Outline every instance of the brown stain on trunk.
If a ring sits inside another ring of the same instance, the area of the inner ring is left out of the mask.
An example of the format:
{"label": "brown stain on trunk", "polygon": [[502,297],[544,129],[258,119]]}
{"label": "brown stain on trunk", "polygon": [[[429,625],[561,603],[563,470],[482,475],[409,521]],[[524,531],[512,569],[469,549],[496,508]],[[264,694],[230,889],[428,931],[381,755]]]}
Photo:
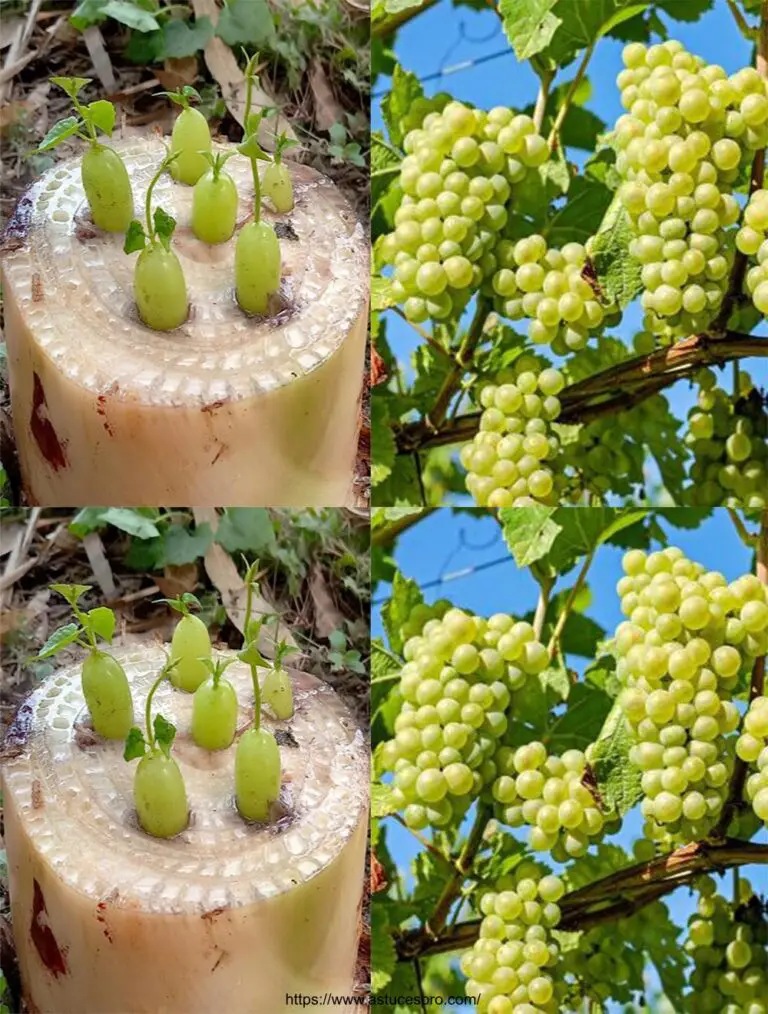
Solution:
{"label": "brown stain on trunk", "polygon": [[56,978],[68,974],[65,956],[58,944],[51,928],[47,923],[47,911],[43,894],[39,883],[35,878],[32,918],[30,928],[30,934],[33,942],[43,963]]}
{"label": "brown stain on trunk", "polygon": [[68,464],[63,446],[47,413],[47,404],[44,389],[39,375],[36,371],[33,375],[33,402],[30,420],[30,428],[33,435],[43,456],[55,471],[66,468]]}

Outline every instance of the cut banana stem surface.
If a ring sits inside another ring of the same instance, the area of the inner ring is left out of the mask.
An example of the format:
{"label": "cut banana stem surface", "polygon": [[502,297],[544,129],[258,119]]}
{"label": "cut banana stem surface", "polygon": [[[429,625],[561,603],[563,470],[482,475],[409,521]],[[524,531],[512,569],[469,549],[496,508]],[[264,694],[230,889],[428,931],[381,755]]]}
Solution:
{"label": "cut banana stem surface", "polygon": [[[234,747],[212,754],[196,746],[190,735],[193,698],[164,683],[157,692],[153,709],[177,725],[178,733],[173,753],[184,775],[191,810],[189,828],[171,840],[153,839],[139,829],[132,799],[136,763],[122,760],[122,744],[100,740],[91,730],[81,689],[79,663],[52,675],[23,705],[7,739],[3,784],[12,916],[24,989],[31,1011],[49,1014],[187,1014],[278,1012],[288,1009],[287,995],[352,995],[367,839],[368,767],[364,741],[343,703],[325,683],[292,669],[296,711],[290,722],[261,721],[278,735],[283,770],[281,800],[269,824],[247,824],[234,805]],[[165,655],[155,646],[116,653],[130,680],[138,715]],[[226,670],[240,700],[239,738],[251,722],[253,698],[250,670],[238,661]],[[347,1010],[340,1002],[320,1008],[328,1011]]]}
{"label": "cut banana stem surface", "polygon": [[[366,337],[369,276],[367,233],[336,186],[311,168],[291,163],[296,202],[291,213],[279,215],[265,202],[263,217],[274,225],[281,243],[282,283],[266,317],[250,316],[238,306],[234,291],[234,251],[239,231],[253,213],[253,184],[249,160],[237,156],[226,163],[239,191],[238,225],[232,240],[212,247],[197,239],[191,228],[192,190],[164,174],[155,189],[152,202],[178,219],[172,246],[181,262],[190,299],[187,320],[173,331],[156,332],[139,321],[133,293],[134,254],[123,253],[123,235],[103,232],[93,224],[80,180],[80,158],[61,162],[42,176],[22,198],[5,237],[2,275],[13,414],[26,493],[30,502],[51,505],[193,503],[204,506],[226,503],[292,506],[344,505],[351,485]],[[117,144],[133,185],[135,209],[142,209],[148,183],[165,154],[160,139],[150,138]]]}

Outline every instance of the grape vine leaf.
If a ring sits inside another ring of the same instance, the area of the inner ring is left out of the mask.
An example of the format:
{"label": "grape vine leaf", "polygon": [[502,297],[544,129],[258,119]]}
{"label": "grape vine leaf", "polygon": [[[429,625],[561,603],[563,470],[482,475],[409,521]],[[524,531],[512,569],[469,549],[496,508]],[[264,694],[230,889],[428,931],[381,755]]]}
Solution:
{"label": "grape vine leaf", "polygon": [[390,423],[389,410],[386,396],[377,392],[373,396],[371,400],[371,430],[372,450],[371,479],[373,484],[377,485],[384,481],[391,473],[395,464],[397,449]]}
{"label": "grape vine leaf", "polygon": [[499,511],[499,518],[502,524],[503,536],[519,568],[527,567],[543,558],[550,550],[561,529],[553,517],[557,508],[551,507],[537,507],[533,508],[504,508]]}
{"label": "grape vine leaf", "polygon": [[131,222],[125,236],[123,248],[124,253],[129,254],[138,251],[143,250],[146,245],[147,238],[141,222],[134,219]]}
{"label": "grape vine leaf", "polygon": [[56,122],[47,133],[36,149],[39,153],[52,148],[75,134],[81,124],[81,120],[75,116],[70,116]]}
{"label": "grape vine leaf", "polygon": [[423,603],[423,596],[420,589],[414,580],[404,577],[400,571],[396,571],[392,585],[391,596],[382,607],[382,619],[392,650],[397,653],[401,653],[404,645],[401,629],[409,619],[411,613],[416,606]]}
{"label": "grape vine leaf", "polygon": [[372,783],[371,790],[371,811],[373,816],[378,819],[388,816],[397,811],[398,807],[393,799],[392,792],[392,786],[380,782]]}
{"label": "grape vine leaf", "polygon": [[166,250],[170,250],[170,245],[171,239],[176,228],[176,220],[165,212],[162,207],[157,207],[154,212],[153,221],[156,234],[162,244]]}
{"label": "grape vine leaf", "polygon": [[176,737],[176,729],[174,725],[166,720],[161,714],[156,714],[154,721],[154,731],[157,744],[166,756],[170,756],[171,748]]}
{"label": "grape vine leaf", "polygon": [[568,0],[566,4],[560,3],[557,8],[561,21],[545,53],[559,66],[565,66],[572,61],[579,51],[590,46],[624,21],[628,20],[645,11],[650,5],[649,0],[642,2],[629,2],[629,0]]}
{"label": "grape vine leaf", "polygon": [[382,101],[381,107],[383,117],[388,129],[391,142],[395,145],[401,146],[404,136],[403,122],[415,100],[423,97],[423,89],[417,78],[413,73],[406,71],[398,64],[394,69],[390,91]]}
{"label": "grape vine leaf", "polygon": [[617,700],[606,718],[601,732],[595,743],[592,765],[602,798],[610,808],[614,809],[622,816],[632,809],[642,796],[640,770],[629,761],[629,754],[631,743],[630,734],[621,708]]}
{"label": "grape vine leaf", "polygon": [[381,276],[374,276],[371,281],[371,303],[373,311],[382,311],[390,308],[396,304],[397,300],[393,292],[391,279]]}
{"label": "grape vine leaf", "polygon": [[106,607],[96,607],[86,614],[86,620],[87,626],[93,633],[107,642],[111,643],[115,628],[116,621],[114,612],[110,609]]}
{"label": "grape vine leaf", "polygon": [[591,683],[579,682],[571,687],[567,702],[567,708],[563,713],[552,720],[546,735],[546,740],[553,751],[559,754],[569,749],[585,750],[598,736],[612,707],[612,701],[606,692]]}
{"label": "grape vine leaf", "polygon": [[40,659],[48,658],[74,642],[77,638],[81,629],[78,623],[69,623],[55,630],[48,638],[39,651],[36,657]]}
{"label": "grape vine leaf", "polygon": [[629,254],[629,246],[633,236],[633,230],[629,217],[617,193],[606,210],[601,226],[595,236],[592,252],[592,260],[600,286],[610,300],[616,301],[622,310],[631,303],[642,290],[642,266]]}
{"label": "grape vine leaf", "polygon": [[244,45],[260,47],[273,47],[276,36],[274,21],[267,0],[230,0],[221,11],[216,27],[216,35],[228,45],[234,48]]}
{"label": "grape vine leaf", "polygon": [[129,761],[142,757],[146,754],[147,745],[142,731],[137,727],[132,727],[126,740],[124,751],[124,760]]}
{"label": "grape vine leaf", "polygon": [[504,32],[512,45],[518,61],[528,60],[546,48],[563,20],[552,12],[559,0],[500,0],[499,9],[503,22]]}
{"label": "grape vine leaf", "polygon": [[156,30],[160,27],[158,22],[151,12],[142,5],[129,0],[109,0],[101,9],[102,17],[108,17],[140,32],[150,32]]}
{"label": "grape vine leaf", "polygon": [[372,964],[371,973],[371,990],[375,993],[383,991],[391,981],[397,965],[397,957],[391,930],[390,922],[385,899],[377,899],[377,903],[371,907],[371,951],[375,956],[375,960]]}
{"label": "grape vine leaf", "polygon": [[97,100],[84,107],[88,118],[99,130],[111,137],[114,127],[116,114],[115,107],[112,103],[106,100]]}
{"label": "grape vine leaf", "polygon": [[69,605],[74,607],[82,596],[91,590],[91,586],[72,584],[74,585],[59,583],[50,585],[51,590],[61,595]]}
{"label": "grape vine leaf", "polygon": [[560,247],[569,242],[577,242],[583,244],[594,235],[612,201],[612,194],[603,183],[588,176],[578,176],[571,182],[566,203],[552,215],[545,233],[550,245]]}

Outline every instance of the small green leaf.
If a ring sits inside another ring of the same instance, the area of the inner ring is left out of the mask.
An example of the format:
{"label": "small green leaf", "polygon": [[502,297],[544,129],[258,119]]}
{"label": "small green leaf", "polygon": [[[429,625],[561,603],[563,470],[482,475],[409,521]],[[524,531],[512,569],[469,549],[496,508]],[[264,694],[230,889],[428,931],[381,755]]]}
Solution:
{"label": "small green leaf", "polygon": [[270,157],[263,149],[258,142],[255,133],[250,133],[237,148],[238,152],[248,158],[253,159],[271,161]]}
{"label": "small green leaf", "polygon": [[149,32],[159,30],[160,25],[152,14],[131,0],[110,0],[102,7],[102,14],[140,32]]}
{"label": "small green leaf", "polygon": [[161,714],[157,714],[154,720],[154,732],[156,741],[161,750],[166,756],[170,756],[170,751],[176,736],[176,727],[165,719]]}
{"label": "small green leaf", "polygon": [[81,125],[82,121],[77,116],[71,116],[56,122],[48,132],[36,150],[39,152],[49,150],[68,138],[75,134]]}
{"label": "small green leaf", "polygon": [[388,784],[374,783],[371,787],[371,813],[374,818],[380,818],[385,817],[397,811],[398,807],[392,796],[392,786]]}
{"label": "small green leaf", "polygon": [[56,592],[61,595],[73,608],[86,592],[90,591],[92,586],[80,585],[58,584],[54,584],[50,586],[51,590]]}
{"label": "small green leaf", "polygon": [[504,32],[512,45],[518,61],[522,62],[531,58],[546,48],[562,21],[553,11],[559,0],[500,0],[499,13],[502,18]]}
{"label": "small green leaf", "polygon": [[157,207],[154,212],[153,221],[156,234],[162,244],[166,250],[170,250],[170,242],[176,227],[176,220],[165,212],[161,207]]}
{"label": "small green leaf", "polygon": [[275,39],[275,25],[267,0],[230,0],[221,11],[216,27],[216,35],[232,48],[242,45],[260,46],[272,44]]}
{"label": "small green leaf", "polygon": [[53,77],[50,80],[52,84],[56,85],[62,88],[70,98],[74,99],[83,88],[90,83],[92,79],[83,78]]}
{"label": "small green leaf", "polygon": [[142,731],[137,727],[132,727],[127,737],[124,750],[124,760],[129,761],[142,757],[146,754],[147,745]]}
{"label": "small green leaf", "polygon": [[269,667],[269,662],[263,657],[254,643],[250,643],[239,652],[237,656],[239,660],[250,666],[253,665],[261,667]]}
{"label": "small green leaf", "polygon": [[89,611],[86,615],[86,627],[92,631],[93,633],[107,642],[111,643],[115,628],[115,615],[113,611],[106,607],[98,607]]}
{"label": "small green leaf", "polygon": [[403,645],[402,628],[409,618],[414,608],[423,603],[423,596],[416,582],[405,577],[397,570],[392,583],[391,597],[384,603],[381,613],[384,626],[388,636],[391,649],[398,653],[402,651]]}
{"label": "small green leaf", "polygon": [[142,224],[137,220],[133,220],[130,224],[125,236],[124,247],[124,253],[129,254],[144,249],[146,242],[146,235]]}
{"label": "small green leaf", "polygon": [[163,29],[164,41],[164,55],[171,58],[184,58],[192,56],[200,50],[204,49],[214,36],[214,29],[210,20],[206,15],[191,21],[185,21],[179,18],[172,18],[165,22]]}
{"label": "small green leaf", "polygon": [[101,131],[111,137],[114,127],[116,114],[114,105],[110,102],[106,100],[97,100],[84,107],[86,113],[89,120]]}
{"label": "small green leaf", "polygon": [[88,533],[111,525],[120,530],[139,538],[146,539],[157,537],[160,533],[155,523],[160,511],[156,508],[86,507],[79,511],[69,526],[69,530],[75,535],[82,538]]}
{"label": "small green leaf", "polygon": [[38,653],[36,657],[40,659],[49,657],[71,644],[77,639],[81,631],[80,625],[73,623],[69,623],[59,628],[52,633]]}
{"label": "small green leaf", "polygon": [[231,507],[226,509],[221,519],[216,535],[216,541],[230,553],[247,552],[258,554],[266,553],[271,555],[276,550],[276,539],[273,523],[266,508]]}

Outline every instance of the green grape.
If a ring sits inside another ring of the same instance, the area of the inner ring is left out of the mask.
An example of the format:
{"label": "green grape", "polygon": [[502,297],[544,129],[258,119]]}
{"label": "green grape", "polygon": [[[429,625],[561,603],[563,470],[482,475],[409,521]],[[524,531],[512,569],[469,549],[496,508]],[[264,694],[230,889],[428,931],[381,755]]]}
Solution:
{"label": "green grape", "polygon": [[287,213],[293,209],[294,203],[293,186],[289,170],[285,164],[272,162],[268,165],[261,180],[263,196],[269,199],[277,211],[281,213]]}
{"label": "green grape", "polygon": [[217,681],[211,676],[197,688],[194,694],[192,724],[192,737],[195,743],[202,748],[212,751],[226,749],[233,743],[237,727],[238,707],[237,695],[231,683],[222,678]]}
{"label": "green grape", "polygon": [[262,688],[262,701],[272,709],[275,716],[281,720],[290,719],[293,715],[293,694],[291,682],[287,673],[276,665],[267,672]]}
{"label": "green grape", "polygon": [[171,672],[171,681],[178,688],[191,693],[195,692],[210,674],[205,662],[211,658],[211,643],[207,627],[199,617],[189,614],[181,617],[174,631],[171,644],[171,659],[178,663]]}
{"label": "green grape", "polygon": [[235,763],[235,775],[236,799],[238,810],[245,819],[255,821],[263,821],[268,819],[271,805],[279,798],[281,779],[281,765],[279,748],[273,735],[266,729],[250,729],[243,734],[237,745]]}
{"label": "green grape", "polygon": [[234,234],[238,207],[238,195],[235,183],[230,175],[224,171],[220,172],[217,178],[212,167],[194,184],[191,222],[193,231],[200,240],[209,244],[225,243]]}
{"label": "green grape", "polygon": [[92,651],[83,662],[82,681],[83,692],[91,717],[94,730],[106,739],[125,739],[133,723],[133,703],[127,677],[120,663],[110,655],[100,651]]}
{"label": "green grape", "polygon": [[176,254],[159,243],[152,243],[139,252],[134,272],[134,294],[141,319],[148,326],[156,330],[171,330],[180,326],[186,321],[188,313],[188,299],[186,285],[180,262]]}
{"label": "green grape", "polygon": [[748,775],[745,786],[745,795],[758,819],[768,826],[768,696],[758,696],[752,700],[744,720],[744,729],[736,744],[736,752],[740,759],[755,769]]}
{"label": "green grape", "polygon": [[147,833],[159,838],[171,838],[181,833],[188,825],[189,809],[184,781],[179,766],[173,758],[160,752],[153,752],[141,759],[136,770],[134,785],[134,799],[141,826]]}
{"label": "green grape", "polygon": [[133,217],[133,196],[128,172],[120,155],[112,148],[98,144],[91,144],[83,156],[81,170],[82,181],[94,223],[100,228],[110,232],[125,232]]}
{"label": "green grape", "polygon": [[195,185],[209,168],[209,162],[198,152],[205,151],[211,152],[212,144],[209,126],[205,118],[199,110],[187,106],[181,111],[174,124],[171,139],[171,153],[180,152],[179,156],[169,167],[174,179],[188,185]]}
{"label": "green grape", "polygon": [[269,296],[278,291],[281,277],[281,256],[279,243],[273,227],[264,221],[251,221],[242,228],[237,238],[235,254],[235,278],[237,299],[240,306],[251,314],[263,314],[268,311]]}

